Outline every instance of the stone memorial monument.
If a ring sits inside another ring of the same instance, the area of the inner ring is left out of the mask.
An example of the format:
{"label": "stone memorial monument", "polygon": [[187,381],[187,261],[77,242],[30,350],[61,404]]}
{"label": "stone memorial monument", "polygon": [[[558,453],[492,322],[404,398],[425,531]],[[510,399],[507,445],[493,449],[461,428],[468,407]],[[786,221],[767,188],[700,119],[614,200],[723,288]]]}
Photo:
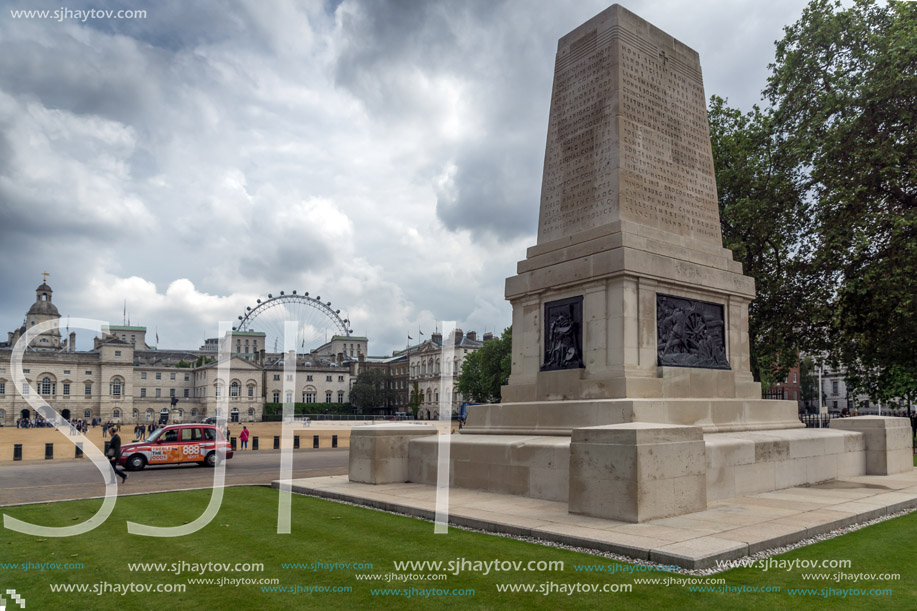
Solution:
{"label": "stone memorial monument", "polygon": [[[893,419],[844,423],[850,430],[806,430],[798,419],[796,402],[765,400],[749,369],[748,306],[754,296],[754,282],[723,247],[701,69],[697,52],[616,4],[559,39],[544,166],[537,242],[506,283],[506,296],[513,306],[512,374],[498,404],[471,407],[463,434],[451,442],[450,485],[566,502],[570,512],[635,522],[700,510],[710,501],[849,476],[905,469],[902,435]],[[437,447],[435,436],[390,429],[351,437],[351,480],[374,483],[399,481],[436,484]]]}

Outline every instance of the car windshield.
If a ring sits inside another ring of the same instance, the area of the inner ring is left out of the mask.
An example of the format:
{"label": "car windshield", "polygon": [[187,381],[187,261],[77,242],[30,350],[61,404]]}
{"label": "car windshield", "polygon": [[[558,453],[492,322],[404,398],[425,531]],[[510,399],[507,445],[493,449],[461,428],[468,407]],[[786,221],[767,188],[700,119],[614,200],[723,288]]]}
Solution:
{"label": "car windshield", "polygon": [[151,433],[145,440],[145,442],[154,442],[163,433],[164,429],[158,429]]}

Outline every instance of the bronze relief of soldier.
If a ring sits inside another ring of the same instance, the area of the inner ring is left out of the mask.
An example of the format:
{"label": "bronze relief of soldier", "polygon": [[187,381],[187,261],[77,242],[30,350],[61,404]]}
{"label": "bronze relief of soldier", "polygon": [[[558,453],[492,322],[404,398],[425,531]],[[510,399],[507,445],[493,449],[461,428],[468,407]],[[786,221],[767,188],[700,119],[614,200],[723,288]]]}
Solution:
{"label": "bronze relief of soldier", "polygon": [[722,305],[713,303],[665,295],[657,294],[657,360],[659,366],[670,366],[726,369],[730,369],[725,350],[724,317]]}
{"label": "bronze relief of soldier", "polygon": [[582,356],[582,297],[575,297],[546,303],[544,320],[545,330],[544,360],[540,370],[544,371],[584,367]]}

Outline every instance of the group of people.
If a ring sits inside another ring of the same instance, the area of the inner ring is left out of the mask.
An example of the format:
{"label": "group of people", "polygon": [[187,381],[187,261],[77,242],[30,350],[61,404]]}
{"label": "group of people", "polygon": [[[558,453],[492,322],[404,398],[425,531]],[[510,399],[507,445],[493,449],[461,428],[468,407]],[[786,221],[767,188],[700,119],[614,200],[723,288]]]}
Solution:
{"label": "group of people", "polygon": [[144,439],[144,436],[148,437],[161,426],[157,424],[151,423],[147,425],[139,424],[139,423],[134,426],[135,441]]}
{"label": "group of people", "polygon": [[40,416],[32,418],[21,418],[16,420],[16,428],[21,428],[25,429],[32,428],[38,428],[53,427],[54,424]]}

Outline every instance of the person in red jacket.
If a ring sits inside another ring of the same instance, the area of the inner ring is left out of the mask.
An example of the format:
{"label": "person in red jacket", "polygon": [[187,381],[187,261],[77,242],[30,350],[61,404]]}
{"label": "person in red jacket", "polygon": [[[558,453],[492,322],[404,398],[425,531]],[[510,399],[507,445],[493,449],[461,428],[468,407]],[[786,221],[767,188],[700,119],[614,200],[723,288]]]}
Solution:
{"label": "person in red jacket", "polygon": [[241,442],[241,449],[247,449],[248,439],[250,434],[247,427],[243,426],[243,430],[241,433],[239,438]]}

